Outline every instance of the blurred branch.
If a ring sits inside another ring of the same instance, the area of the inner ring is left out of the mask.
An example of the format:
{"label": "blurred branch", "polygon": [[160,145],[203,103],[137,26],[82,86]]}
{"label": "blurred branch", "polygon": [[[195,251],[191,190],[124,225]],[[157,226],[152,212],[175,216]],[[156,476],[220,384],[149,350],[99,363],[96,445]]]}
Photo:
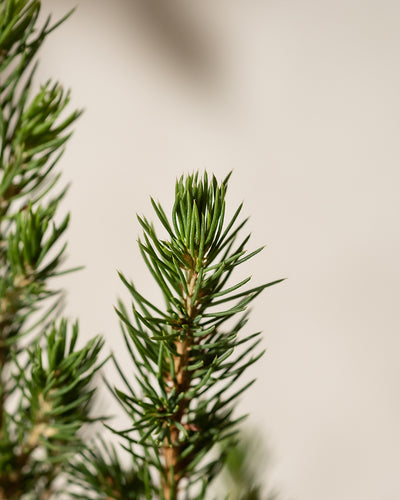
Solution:
{"label": "blurred branch", "polygon": [[263,444],[262,438],[256,433],[242,432],[239,437],[227,450],[227,456],[224,468],[221,475],[224,491],[228,491],[227,500],[278,500],[278,494],[274,491],[266,491],[266,479],[268,471],[269,461],[268,452]]}

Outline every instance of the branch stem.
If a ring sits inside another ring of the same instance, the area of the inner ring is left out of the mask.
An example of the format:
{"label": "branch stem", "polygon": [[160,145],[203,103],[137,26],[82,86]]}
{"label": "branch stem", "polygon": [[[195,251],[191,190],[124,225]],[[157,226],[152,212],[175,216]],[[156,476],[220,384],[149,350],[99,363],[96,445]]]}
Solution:
{"label": "branch stem", "polygon": [[[164,477],[162,481],[162,486],[165,500],[177,500],[178,496],[180,482],[184,476],[184,471],[182,470],[179,462],[181,447],[179,440],[180,435],[180,431],[177,425],[171,424],[169,431],[169,438],[166,439],[162,450],[164,459]],[[191,347],[193,343],[193,338],[190,327],[181,330],[182,337],[175,342],[177,353],[173,358],[175,369],[175,379],[172,386],[175,388],[177,395],[185,392],[190,388],[191,380],[191,371],[186,370],[190,363],[190,357]],[[186,319],[189,319],[189,326],[197,315],[196,301],[193,305],[192,300],[196,288],[198,273],[193,269],[187,270],[187,278],[188,292],[183,299],[186,311]],[[184,425],[186,415],[189,401],[183,397],[174,416],[174,420],[180,426]]]}

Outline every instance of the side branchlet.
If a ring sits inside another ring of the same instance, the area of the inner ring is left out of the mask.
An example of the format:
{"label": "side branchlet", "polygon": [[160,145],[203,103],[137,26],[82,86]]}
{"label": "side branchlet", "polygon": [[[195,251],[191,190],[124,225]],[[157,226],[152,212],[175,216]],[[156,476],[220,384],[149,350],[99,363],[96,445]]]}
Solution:
{"label": "side branchlet", "polygon": [[64,237],[69,221],[69,215],[60,218],[58,212],[60,202],[67,191],[65,187],[58,188],[60,175],[56,167],[71,133],[71,126],[80,115],[80,111],[69,111],[70,96],[58,82],[47,81],[35,92],[33,86],[37,53],[48,36],[68,16],[53,24],[50,18],[40,22],[41,0],[0,0],[0,500],[45,500],[55,494],[54,481],[69,462],[66,458],[79,451],[81,444],[80,430],[85,423],[90,421],[89,410],[93,395],[90,384],[97,369],[96,361],[102,344],[102,339],[95,338],[82,348],[77,347],[78,326],[73,326],[71,335],[66,320],[54,323],[62,304],[62,292],[51,285],[51,278],[70,271],[62,268],[66,247]]}

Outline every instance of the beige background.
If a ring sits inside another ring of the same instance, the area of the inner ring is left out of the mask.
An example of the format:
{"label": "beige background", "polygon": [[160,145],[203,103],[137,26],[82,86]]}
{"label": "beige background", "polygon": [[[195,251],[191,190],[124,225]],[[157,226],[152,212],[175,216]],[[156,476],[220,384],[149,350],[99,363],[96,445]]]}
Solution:
{"label": "beige background", "polygon": [[[155,293],[135,246],[139,230],[135,212],[152,216],[149,194],[170,205],[175,178],[182,173],[205,168],[220,178],[234,168],[229,195],[231,210],[244,199],[254,246],[267,243],[266,249],[244,271],[254,275],[254,284],[287,276],[287,282],[269,290],[256,302],[250,328],[264,330],[268,353],[253,371],[259,381],[247,394],[240,407],[251,412],[250,429],[260,428],[271,455],[269,481],[286,500],[398,500],[400,496],[400,346],[399,325],[400,237],[399,222],[400,2],[393,0],[275,0],[166,1],[158,0],[82,0],[71,20],[54,34],[43,50],[39,78],[56,77],[73,90],[73,103],[86,109],[62,163],[65,179],[73,183],[64,208],[72,210],[69,253],[69,265],[86,264],[86,270],[63,280],[69,289],[68,315],[79,317],[85,337],[103,331],[110,347],[119,353],[122,340],[112,307],[118,295],[125,295],[114,270],[121,269],[150,295]],[[54,11],[56,17],[75,4],[75,0],[44,0],[44,11]]]}

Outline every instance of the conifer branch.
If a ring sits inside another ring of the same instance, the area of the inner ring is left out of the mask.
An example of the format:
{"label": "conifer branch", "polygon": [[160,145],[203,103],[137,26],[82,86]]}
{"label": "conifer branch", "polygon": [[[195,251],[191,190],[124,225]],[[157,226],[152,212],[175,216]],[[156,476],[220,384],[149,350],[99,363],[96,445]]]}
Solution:
{"label": "conifer branch", "polygon": [[[225,197],[229,176],[219,185],[215,177],[209,181],[206,172],[202,178],[197,173],[178,179],[176,186],[176,196],[170,222],[160,204],[152,200],[153,207],[159,220],[169,236],[169,240],[159,239],[153,225],[144,217],[137,217],[144,231],[139,244],[144,261],[164,296],[165,310],[140,294],[133,283],[120,273],[121,278],[131,295],[132,318],[121,301],[116,311],[119,317],[125,342],[137,372],[136,379],[140,391],[134,390],[132,382],[114,357],[114,362],[129,392],[114,388],[115,396],[132,421],[132,427],[121,431],[111,429],[128,443],[125,447],[135,458],[135,463],[146,471],[152,483],[150,491],[156,491],[159,498],[166,500],[175,500],[183,498],[203,499],[209,483],[223,465],[226,451],[217,453],[215,444],[232,442],[244,417],[234,417],[234,411],[237,400],[254,381],[237,386],[237,382],[246,369],[260,358],[258,333],[238,337],[246,323],[248,305],[266,288],[281,281],[244,289],[250,278],[228,285],[235,268],[258,253],[261,248],[247,254],[248,235],[237,243],[239,232],[245,223],[237,223],[240,207],[229,222],[225,224]],[[239,319],[232,325],[231,319],[239,315]],[[150,495],[137,498],[155,498]]]}
{"label": "conifer branch", "polygon": [[80,111],[68,111],[70,97],[60,84],[49,80],[34,94],[33,87],[37,53],[48,36],[65,18],[53,24],[48,17],[41,26],[38,18],[42,3],[38,0],[0,0],[0,498],[6,500],[49,499],[56,494],[55,481],[65,469],[69,459],[82,448],[81,427],[93,420],[89,413],[93,395],[92,380],[100,365],[97,360],[104,341],[97,337],[81,348],[77,348],[78,326],[69,327],[65,318],[57,321],[62,303],[62,290],[51,288],[51,278],[69,270],[62,269],[66,248],[64,238],[69,222],[69,214],[56,223],[59,204],[67,189],[58,187],[60,175],[55,169],[71,134],[70,127],[80,115]]}

